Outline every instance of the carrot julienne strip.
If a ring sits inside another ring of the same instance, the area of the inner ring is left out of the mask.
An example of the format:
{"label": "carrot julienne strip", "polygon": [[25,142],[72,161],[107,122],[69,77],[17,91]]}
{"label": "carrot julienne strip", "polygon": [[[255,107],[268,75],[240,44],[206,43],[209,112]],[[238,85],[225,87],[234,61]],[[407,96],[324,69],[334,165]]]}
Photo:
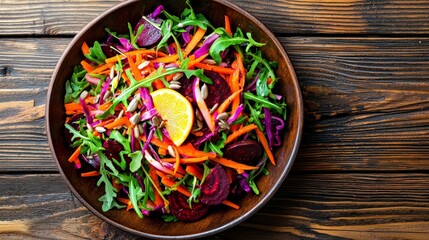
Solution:
{"label": "carrot julienne strip", "polygon": [[250,124],[234,132],[228,136],[226,141],[225,144],[227,144],[233,141],[239,137],[240,136],[255,129],[257,129],[257,126],[254,124]]}

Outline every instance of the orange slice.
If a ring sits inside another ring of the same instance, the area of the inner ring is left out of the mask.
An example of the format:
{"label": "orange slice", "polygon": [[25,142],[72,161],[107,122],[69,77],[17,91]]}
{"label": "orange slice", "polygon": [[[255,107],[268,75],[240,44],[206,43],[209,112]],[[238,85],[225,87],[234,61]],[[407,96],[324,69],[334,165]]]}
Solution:
{"label": "orange slice", "polygon": [[194,114],[192,106],[188,100],[176,91],[168,88],[164,88],[155,91],[151,93],[153,100],[154,105],[159,114],[161,115],[162,119],[166,121],[166,125],[165,126],[172,140],[176,146],[180,146],[184,142],[188,136],[192,128],[194,119]]}

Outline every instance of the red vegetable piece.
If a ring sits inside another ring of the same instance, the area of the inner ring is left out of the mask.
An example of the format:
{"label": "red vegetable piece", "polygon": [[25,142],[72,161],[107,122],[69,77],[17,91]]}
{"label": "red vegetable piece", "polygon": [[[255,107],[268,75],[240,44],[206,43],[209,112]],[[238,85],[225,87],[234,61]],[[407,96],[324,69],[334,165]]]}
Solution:
{"label": "red vegetable piece", "polygon": [[261,145],[257,142],[253,140],[247,140],[243,141],[240,141],[230,144],[225,147],[225,151],[223,157],[227,158],[240,163],[248,165],[253,166],[261,159],[262,155],[262,149]]}
{"label": "red vegetable piece", "polygon": [[230,185],[229,184],[229,180],[226,172],[221,165],[217,164],[210,172],[201,186],[201,190],[200,201],[208,205],[220,205],[223,201],[227,199],[229,192]]}
{"label": "red vegetable piece", "polygon": [[178,219],[182,221],[194,221],[199,219],[203,217],[207,212],[209,208],[210,207],[201,202],[196,203],[194,202],[191,203],[192,208],[189,207],[189,203],[187,201],[187,197],[184,195],[176,191],[173,191],[168,197],[169,204],[171,214],[175,216]]}
{"label": "red vegetable piece", "polygon": [[208,90],[208,96],[205,100],[206,104],[209,109],[213,107],[216,103],[221,104],[232,94],[229,86],[225,79],[222,76],[215,72],[208,71],[204,71],[204,75],[211,79],[213,83],[214,84],[207,84]]}
{"label": "red vegetable piece", "polygon": [[[155,44],[161,40],[162,36],[162,34],[160,30],[159,30],[154,26],[153,25],[142,18],[137,24],[134,29],[135,33],[142,24],[144,24],[144,28],[140,35],[138,37],[136,44],[141,47],[146,47],[151,46]],[[159,18],[157,18],[153,19],[150,14],[146,17],[152,22],[160,25],[163,21]]]}

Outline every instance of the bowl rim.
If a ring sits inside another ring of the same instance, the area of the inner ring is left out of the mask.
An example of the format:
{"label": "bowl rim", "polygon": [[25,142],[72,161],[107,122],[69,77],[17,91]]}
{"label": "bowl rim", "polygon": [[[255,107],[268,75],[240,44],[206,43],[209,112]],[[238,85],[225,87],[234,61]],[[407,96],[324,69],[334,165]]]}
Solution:
{"label": "bowl rim", "polygon": [[244,221],[261,209],[272,197],[280,187],[289,173],[296,158],[299,148],[302,136],[304,118],[303,101],[298,79],[292,64],[286,51],[275,35],[266,27],[266,25],[244,9],[226,0],[210,0],[218,3],[238,12],[259,26],[268,36],[279,50],[282,57],[285,61],[290,75],[291,82],[295,84],[288,86],[293,88],[297,95],[295,108],[297,108],[297,130],[290,156],[286,165],[277,182],[270,188],[265,197],[246,213],[226,224],[203,232],[185,235],[161,235],[142,232],[123,225],[110,219],[89,204],[78,192],[66,176],[55,153],[51,136],[49,110],[50,103],[55,78],[58,75],[59,67],[65,60],[71,49],[83,34],[95,24],[114,11],[125,6],[143,0],[129,0],[117,4],[109,8],[92,20],[81,29],[69,43],[57,63],[49,83],[45,109],[45,126],[50,150],[59,171],[67,186],[81,203],[94,214],[102,220],[120,229],[134,234],[139,236],[148,237],[154,239],[164,239],[167,237],[171,239],[192,239],[209,236],[224,231],[233,227]]}

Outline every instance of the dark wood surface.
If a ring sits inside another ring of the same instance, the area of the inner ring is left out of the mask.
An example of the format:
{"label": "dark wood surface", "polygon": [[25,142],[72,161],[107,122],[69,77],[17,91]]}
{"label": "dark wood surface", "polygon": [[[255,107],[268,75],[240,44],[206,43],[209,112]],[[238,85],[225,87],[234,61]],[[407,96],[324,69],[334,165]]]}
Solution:
{"label": "dark wood surface", "polygon": [[[260,19],[280,38],[294,65],[302,88],[306,111],[303,141],[291,174],[278,192],[267,205],[251,218],[237,227],[215,236],[211,239],[287,239],[291,238],[342,239],[429,239],[429,1],[416,1],[388,0],[384,1],[344,0],[334,1],[298,0],[254,1],[232,0]],[[100,13],[120,1],[77,0],[27,1],[2,0],[0,7],[0,239],[58,238],[63,239],[83,238],[132,239],[136,237],[108,225],[86,210],[72,195],[58,173],[49,150],[45,131],[44,112],[47,88],[55,65],[66,46],[81,28]]]}

